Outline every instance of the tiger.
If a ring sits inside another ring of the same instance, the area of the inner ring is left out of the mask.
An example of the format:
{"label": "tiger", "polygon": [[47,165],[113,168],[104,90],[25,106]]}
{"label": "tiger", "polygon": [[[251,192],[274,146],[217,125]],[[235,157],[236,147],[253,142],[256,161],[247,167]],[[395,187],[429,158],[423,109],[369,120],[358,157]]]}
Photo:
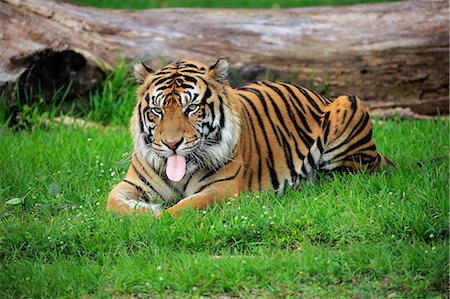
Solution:
{"label": "tiger", "polygon": [[107,202],[107,209],[121,214],[148,213],[158,218],[167,213],[176,218],[184,209],[205,209],[226,199],[239,197],[243,192],[254,192],[271,191],[281,195],[287,188],[299,188],[302,181],[314,182],[317,174],[335,171],[372,171],[379,168],[384,169],[395,163],[378,152],[372,134],[372,121],[366,108],[358,97],[351,95],[344,95],[332,100],[309,89],[284,82],[261,81],[253,82],[236,89],[231,86],[228,79],[230,64],[227,58],[221,57],[210,66],[191,60],[180,60],[155,71],[140,61],[134,67],[134,74],[138,83],[137,100],[130,123],[130,129],[134,147],[129,168],[124,178],[110,192]]}

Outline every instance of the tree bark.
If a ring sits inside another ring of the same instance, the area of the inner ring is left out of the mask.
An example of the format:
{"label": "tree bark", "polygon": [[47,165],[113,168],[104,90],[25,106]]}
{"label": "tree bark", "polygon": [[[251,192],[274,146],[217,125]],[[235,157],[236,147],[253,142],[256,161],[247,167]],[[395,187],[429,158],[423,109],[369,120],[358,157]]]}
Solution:
{"label": "tree bark", "polygon": [[30,0],[0,0],[0,89],[11,92],[17,83],[22,94],[40,85],[41,91],[52,90],[73,81],[71,92],[75,95],[83,93],[99,83],[107,71],[114,67],[118,55],[131,60],[144,60],[156,69],[168,61],[189,58],[211,63],[219,56],[230,57],[233,71],[231,76],[236,85],[263,78],[289,81],[311,87],[332,97],[342,94],[354,94],[362,98],[369,107],[408,107],[419,113],[432,114],[438,109],[443,113],[448,113],[449,79],[449,3],[445,0],[408,1],[393,3],[370,4],[341,7],[253,10],[200,9],[169,9],[136,11],[106,10],[78,6],[66,2]]}

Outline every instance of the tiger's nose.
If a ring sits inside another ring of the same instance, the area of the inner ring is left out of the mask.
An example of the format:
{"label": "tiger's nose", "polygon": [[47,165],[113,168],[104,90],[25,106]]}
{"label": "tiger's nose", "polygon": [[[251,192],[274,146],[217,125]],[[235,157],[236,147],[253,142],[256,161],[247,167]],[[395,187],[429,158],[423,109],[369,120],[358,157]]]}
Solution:
{"label": "tiger's nose", "polygon": [[178,140],[162,140],[162,143],[168,147],[168,148],[172,150],[176,150],[182,143],[184,139],[185,138],[182,138]]}

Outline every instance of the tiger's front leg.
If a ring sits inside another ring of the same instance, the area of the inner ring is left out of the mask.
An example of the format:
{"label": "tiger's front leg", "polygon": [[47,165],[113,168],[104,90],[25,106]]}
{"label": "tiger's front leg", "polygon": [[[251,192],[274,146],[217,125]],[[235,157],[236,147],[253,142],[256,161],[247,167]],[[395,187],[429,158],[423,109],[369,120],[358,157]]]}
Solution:
{"label": "tiger's front leg", "polygon": [[162,208],[160,204],[154,204],[150,203],[150,199],[142,187],[139,186],[137,182],[130,181],[130,180],[125,179],[113,188],[109,195],[107,203],[107,208],[109,211],[113,211],[117,212],[121,214],[131,214],[135,213],[144,214],[149,212],[155,214],[161,213]]}
{"label": "tiger's front leg", "polygon": [[[175,205],[169,208],[164,211],[170,214],[173,218],[177,218],[180,212],[187,209],[206,209],[214,204],[231,197],[235,197],[239,192],[239,184],[238,180],[232,180],[234,181],[229,181],[213,183],[203,190],[185,198],[180,201]],[[161,217],[162,213],[161,213],[156,216]]]}

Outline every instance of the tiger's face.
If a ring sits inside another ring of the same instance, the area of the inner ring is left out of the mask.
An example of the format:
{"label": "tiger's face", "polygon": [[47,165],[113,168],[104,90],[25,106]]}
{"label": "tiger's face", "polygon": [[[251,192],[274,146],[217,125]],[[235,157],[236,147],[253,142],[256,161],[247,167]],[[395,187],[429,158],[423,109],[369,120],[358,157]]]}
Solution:
{"label": "tiger's face", "polygon": [[235,105],[233,99],[227,91],[229,87],[226,80],[228,69],[228,61],[222,57],[213,65],[209,67],[197,62],[183,60],[169,65],[164,68],[154,72],[142,63],[135,65],[135,74],[137,79],[141,84],[138,90],[138,101],[132,121],[132,130],[135,142],[135,151],[140,151],[150,164],[156,168],[165,167],[168,179],[175,182],[182,180],[186,173],[192,174],[199,168],[216,168],[225,162],[238,138],[239,134],[239,122]]}

